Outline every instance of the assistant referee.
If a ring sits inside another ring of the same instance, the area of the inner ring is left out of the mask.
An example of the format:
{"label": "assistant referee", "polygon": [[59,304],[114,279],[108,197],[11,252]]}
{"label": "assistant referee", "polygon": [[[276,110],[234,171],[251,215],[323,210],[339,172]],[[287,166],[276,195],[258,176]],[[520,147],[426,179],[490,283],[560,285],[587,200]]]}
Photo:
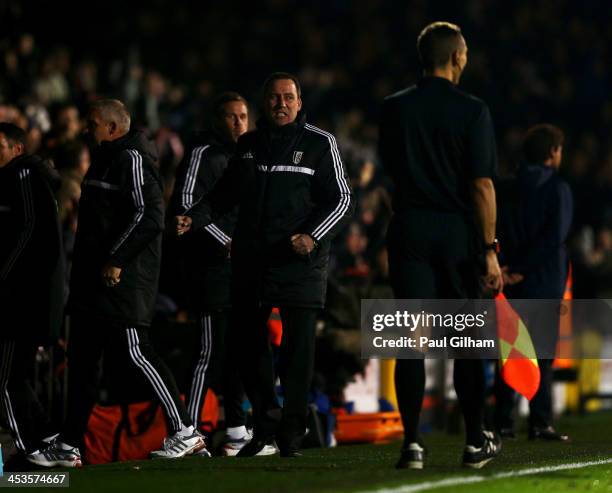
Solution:
{"label": "assistant referee", "polygon": [[[479,280],[491,291],[499,291],[503,284],[496,254],[495,228],[496,220],[495,192],[492,180],[496,170],[496,146],[490,113],[484,102],[456,88],[467,62],[467,45],[458,26],[445,22],[436,22],[426,27],[418,37],[417,48],[425,74],[418,83],[386,98],[382,110],[379,150],[386,171],[394,181],[393,216],[387,235],[391,281],[396,299],[466,299],[479,297]],[[466,446],[463,458],[464,466],[480,468],[498,454],[501,444],[493,434],[483,431],[484,372],[481,360],[456,360],[454,367],[454,383],[466,425]],[[425,385],[424,359],[397,360],[395,375],[396,392],[405,432],[404,444],[397,468],[423,468],[424,449],[417,432]]]}

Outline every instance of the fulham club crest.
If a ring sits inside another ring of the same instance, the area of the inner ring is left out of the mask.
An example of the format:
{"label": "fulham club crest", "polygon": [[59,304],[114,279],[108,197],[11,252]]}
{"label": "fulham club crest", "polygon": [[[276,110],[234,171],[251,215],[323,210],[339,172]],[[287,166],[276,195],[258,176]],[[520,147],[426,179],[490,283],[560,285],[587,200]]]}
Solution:
{"label": "fulham club crest", "polygon": [[300,163],[303,155],[303,151],[294,151],[293,156],[293,163],[296,165]]}

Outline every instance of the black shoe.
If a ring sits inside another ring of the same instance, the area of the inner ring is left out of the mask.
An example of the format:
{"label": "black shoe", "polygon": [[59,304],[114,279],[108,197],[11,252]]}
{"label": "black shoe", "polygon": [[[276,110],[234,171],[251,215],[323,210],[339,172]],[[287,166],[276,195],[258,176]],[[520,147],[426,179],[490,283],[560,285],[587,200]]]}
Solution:
{"label": "black shoe", "polygon": [[414,442],[409,444],[407,448],[403,448],[399,459],[396,465],[396,469],[423,469],[425,450],[419,443]]}
{"label": "black shoe", "polygon": [[536,439],[548,441],[554,441],[569,442],[570,440],[569,436],[565,434],[560,433],[555,430],[553,426],[543,427],[544,428],[536,427],[530,428],[528,436],[528,440],[536,440]]}
{"label": "black shoe", "polygon": [[288,449],[280,449],[280,457],[287,458],[298,458],[303,457],[303,454],[297,449],[290,448]]}
{"label": "black shoe", "polygon": [[489,431],[484,431],[484,443],[479,449],[471,445],[466,446],[463,457],[463,465],[468,468],[479,469],[483,467],[494,458],[498,455],[501,450],[501,440],[498,434]]}
{"label": "black shoe", "polygon": [[515,432],[513,428],[501,428],[497,430],[499,435],[502,439],[516,439],[516,435]]}
{"label": "black shoe", "polygon": [[255,456],[263,450],[270,440],[254,436],[245,446],[241,448],[239,452],[236,455],[236,457],[251,457]]}
{"label": "black shoe", "polygon": [[280,452],[280,456],[284,458],[296,458],[304,456],[300,451],[302,440],[302,435],[297,433],[289,432],[285,431],[281,431],[278,436],[277,444]]}

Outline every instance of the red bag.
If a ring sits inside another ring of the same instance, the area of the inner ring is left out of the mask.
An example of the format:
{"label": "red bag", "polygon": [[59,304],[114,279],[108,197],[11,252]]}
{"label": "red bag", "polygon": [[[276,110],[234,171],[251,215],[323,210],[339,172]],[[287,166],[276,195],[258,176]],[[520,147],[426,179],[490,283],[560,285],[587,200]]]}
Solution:
{"label": "red bag", "polygon": [[[151,451],[160,448],[164,438],[168,435],[164,411],[156,400],[136,403],[107,406],[96,405],[91,413],[85,438],[85,459],[88,464],[100,464],[118,461],[143,460],[148,458]],[[201,415],[201,421],[206,424],[210,424],[212,428],[216,428],[219,415],[218,400],[213,391],[209,389]]]}

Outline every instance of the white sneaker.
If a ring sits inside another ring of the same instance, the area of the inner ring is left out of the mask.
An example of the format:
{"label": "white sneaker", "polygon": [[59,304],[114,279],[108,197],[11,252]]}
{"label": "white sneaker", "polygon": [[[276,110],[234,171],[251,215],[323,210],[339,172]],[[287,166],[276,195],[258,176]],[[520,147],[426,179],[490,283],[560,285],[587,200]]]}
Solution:
{"label": "white sneaker", "polygon": [[264,446],[264,447],[260,452],[255,455],[258,456],[268,456],[277,454],[279,451],[277,447],[273,444],[268,444]]}
{"label": "white sneaker", "polygon": [[[222,447],[222,455],[234,457],[243,447],[251,441],[252,437],[251,432],[247,432],[247,434],[238,439],[233,439],[226,435],[224,439],[224,443]],[[275,445],[267,444],[255,455],[258,456],[267,456],[277,454],[278,450]]]}
{"label": "white sneaker", "polygon": [[49,444],[53,442],[59,435],[59,433],[57,433],[42,439],[42,442]]}
{"label": "white sneaker", "polygon": [[177,433],[164,439],[162,449],[150,452],[151,459],[171,459],[180,458],[198,453],[205,449],[207,451],[198,455],[207,456],[211,456],[206,449],[203,437],[196,430],[190,435],[184,436]]}
{"label": "white sneaker", "polygon": [[62,447],[60,443],[54,437],[46,447],[35,451],[25,457],[29,462],[42,467],[64,467],[69,468],[82,467],[81,457],[79,449],[75,447],[65,448],[69,446]]}

